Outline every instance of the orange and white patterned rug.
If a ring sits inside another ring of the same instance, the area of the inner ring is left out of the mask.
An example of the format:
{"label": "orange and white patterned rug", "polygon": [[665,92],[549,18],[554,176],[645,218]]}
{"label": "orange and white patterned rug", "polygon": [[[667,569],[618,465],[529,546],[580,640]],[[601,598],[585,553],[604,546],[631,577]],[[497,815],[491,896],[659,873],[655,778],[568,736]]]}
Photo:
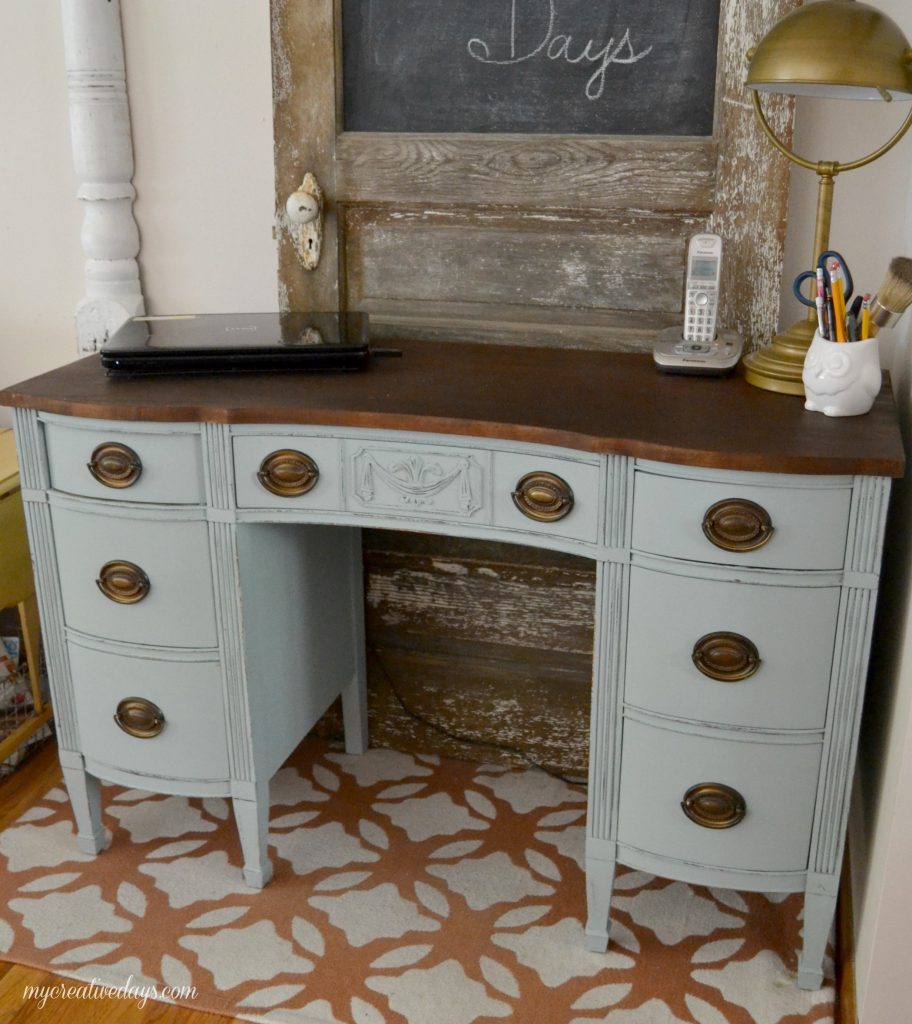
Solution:
{"label": "orange and white patterned rug", "polygon": [[0,956],[100,986],[132,987],[197,1009],[282,1024],[596,1024],[804,1024],[833,1021],[833,985],[803,993],[794,984],[801,898],[704,889],[619,869],[611,947],[606,955],[587,952],[583,944],[585,791],[542,773],[373,749],[361,758],[348,756],[319,741],[307,740],[277,775],[272,785],[270,835],[274,879],[262,893],[247,889],[240,876],[240,852],[229,801],[159,796],[105,785],[102,798],[113,845],[96,859],[77,852],[66,794],[56,787],[0,835],[2,909],[0,913]]}

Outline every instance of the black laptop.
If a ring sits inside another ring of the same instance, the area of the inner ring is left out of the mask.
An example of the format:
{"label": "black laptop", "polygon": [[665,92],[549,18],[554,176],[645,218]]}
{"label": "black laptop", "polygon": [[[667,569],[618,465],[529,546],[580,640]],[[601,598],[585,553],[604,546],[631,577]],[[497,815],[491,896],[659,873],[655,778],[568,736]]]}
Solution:
{"label": "black laptop", "polygon": [[[287,313],[207,314],[132,318],[113,333],[100,352],[102,366],[112,375],[278,371],[353,371],[365,368],[371,356],[368,316],[360,313]],[[393,354],[388,349],[373,354]]]}

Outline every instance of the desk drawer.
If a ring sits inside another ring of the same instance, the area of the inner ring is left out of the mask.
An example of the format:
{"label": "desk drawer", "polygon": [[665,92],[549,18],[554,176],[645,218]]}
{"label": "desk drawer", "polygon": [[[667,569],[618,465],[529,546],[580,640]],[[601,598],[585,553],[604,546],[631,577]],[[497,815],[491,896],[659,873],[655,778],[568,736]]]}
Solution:
{"label": "desk drawer", "polygon": [[[184,662],[150,656],[141,658],[93,650],[72,643],[68,644],[74,687],[76,714],[84,757],[128,772],[175,779],[224,780],[230,775],[219,662]],[[124,726],[118,725],[114,717],[119,715]]]}
{"label": "desk drawer", "polygon": [[545,458],[533,455],[496,452],[494,456],[494,525],[524,532],[538,533],[593,543],[598,540],[599,464],[567,459]]}
{"label": "desk drawer", "polygon": [[487,451],[419,444],[346,441],[344,447],[346,471],[345,503],[348,510],[388,517],[434,521],[461,521],[484,524],[490,523],[490,455]]}
{"label": "desk drawer", "polygon": [[259,508],[333,510],[341,508],[341,442],[331,438],[273,434],[253,435],[239,434],[232,438],[234,458],[236,495],[239,508]]}
{"label": "desk drawer", "polygon": [[66,625],[91,635],[140,644],[183,647],[215,647],[217,643],[207,526],[204,521],[182,521],[99,515],[96,509],[81,511],[55,506],[52,513]]}
{"label": "desk drawer", "polygon": [[138,432],[121,429],[117,424],[82,427],[77,419],[73,425],[52,421],[44,423],[52,487],[56,490],[82,496],[132,502],[198,504],[205,500],[199,434],[183,432]]}
{"label": "desk drawer", "polygon": [[838,587],[808,588],[701,579],[634,566],[631,573],[625,700],[630,704],[666,715],[736,726],[778,729],[820,729],[824,727],[840,592]]}
{"label": "desk drawer", "polygon": [[633,549],[672,557],[725,564],[773,568],[836,569],[843,567],[852,487],[783,486],[746,484],[737,475],[731,483],[672,477],[640,470],[635,474]]}
{"label": "desk drawer", "polygon": [[[771,872],[806,870],[821,752],[820,743],[788,743],[766,738],[763,742],[680,733],[626,719],[621,771],[618,835],[619,842],[661,856],[713,867]],[[728,809],[707,787],[724,786],[743,801],[743,818],[731,827],[717,827]],[[695,811],[706,824],[700,825],[686,815],[681,802],[691,792]]]}

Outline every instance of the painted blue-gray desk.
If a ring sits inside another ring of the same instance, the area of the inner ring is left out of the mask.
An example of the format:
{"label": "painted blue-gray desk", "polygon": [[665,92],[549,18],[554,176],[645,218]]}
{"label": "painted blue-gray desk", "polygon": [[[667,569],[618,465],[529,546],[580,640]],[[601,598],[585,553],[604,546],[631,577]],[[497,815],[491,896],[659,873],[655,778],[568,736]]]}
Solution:
{"label": "painted blue-gray desk", "polygon": [[96,853],[104,846],[98,779],[166,793],[232,798],[250,886],[264,886],[271,875],[266,836],[269,779],[334,698],[342,695],[347,749],[361,752],[367,740],[359,528],[365,525],[504,540],[584,554],[597,562],[586,862],[589,948],[606,949],[615,863],[697,883],[753,890],[805,893],[804,944],[797,983],[816,987],[836,900],[891,477],[902,473],[903,453],[888,393],[868,416],[836,422],[804,411],[800,400],[753,389],[740,380],[659,378],[645,356],[408,342],[404,357],[358,375],[108,379],[92,357],[0,393],[0,402],[14,406],[21,472],[64,774],[75,815],[80,849]]}

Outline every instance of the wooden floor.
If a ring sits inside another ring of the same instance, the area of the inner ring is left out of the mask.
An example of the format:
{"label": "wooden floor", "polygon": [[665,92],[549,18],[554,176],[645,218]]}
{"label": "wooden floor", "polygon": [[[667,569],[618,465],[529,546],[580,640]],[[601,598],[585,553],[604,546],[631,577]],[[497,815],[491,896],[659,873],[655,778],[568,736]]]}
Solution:
{"label": "wooden floor", "polygon": [[[95,1024],[218,1024],[226,1024],[229,1018],[149,1001],[141,1008],[132,1000],[114,998],[83,1000],[48,999],[42,1008],[36,999],[23,999],[25,986],[51,987],[61,984],[68,984],[67,979],[38,970],[0,961],[0,1024]],[[0,829],[5,828],[55,785],[62,781],[54,743],[48,743],[7,779],[0,782]]]}

